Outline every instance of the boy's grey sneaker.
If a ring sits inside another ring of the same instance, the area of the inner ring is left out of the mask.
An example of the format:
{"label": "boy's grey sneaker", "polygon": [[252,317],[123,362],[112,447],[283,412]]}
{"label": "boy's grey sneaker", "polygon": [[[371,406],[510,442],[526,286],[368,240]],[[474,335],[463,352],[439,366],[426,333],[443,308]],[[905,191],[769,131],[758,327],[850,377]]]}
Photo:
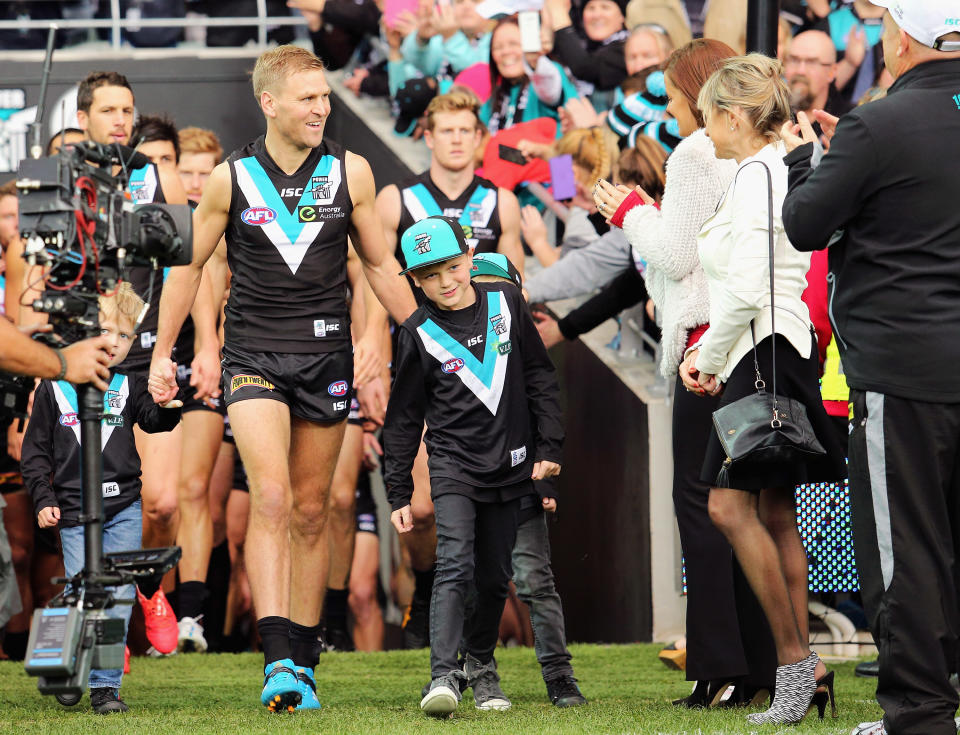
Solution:
{"label": "boy's grey sneaker", "polygon": [[574,677],[569,675],[564,675],[545,682],[549,698],[554,705],[561,708],[584,705],[587,704],[587,700],[581,693]]}
{"label": "boy's grey sneaker", "polygon": [[499,682],[500,678],[497,672],[496,662],[493,657],[487,664],[482,664],[471,655],[467,653],[464,668],[468,686],[473,688],[476,709],[488,711],[493,710],[501,711],[508,709],[513,705],[501,689]]}
{"label": "boy's grey sneaker", "polygon": [[99,687],[90,690],[90,700],[93,711],[98,714],[126,713],[130,708],[119,697],[118,689],[107,687]]}
{"label": "boy's grey sneaker", "polygon": [[421,700],[420,707],[426,714],[437,717],[449,717],[455,711],[461,698],[457,675],[462,672],[452,672],[432,680],[428,690]]}

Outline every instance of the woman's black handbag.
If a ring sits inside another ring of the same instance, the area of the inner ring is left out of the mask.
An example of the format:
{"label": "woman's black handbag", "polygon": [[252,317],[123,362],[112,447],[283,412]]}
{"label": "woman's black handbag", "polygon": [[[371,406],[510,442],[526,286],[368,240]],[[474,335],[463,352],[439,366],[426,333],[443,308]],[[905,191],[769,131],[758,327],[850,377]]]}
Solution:
{"label": "woman's black handbag", "polygon": [[[767,393],[759,370],[753,322],[751,320],[757,393],[740,399],[713,412],[714,426],[727,457],[717,477],[717,487],[730,487],[730,469],[739,464],[789,465],[827,453],[815,435],[803,404],[791,398],[777,396],[775,342],[771,345],[773,374],[772,393]],[[768,216],[771,328],[772,335],[776,334],[774,326],[774,237],[772,175],[766,164],[757,160],[766,170],[768,185]]]}

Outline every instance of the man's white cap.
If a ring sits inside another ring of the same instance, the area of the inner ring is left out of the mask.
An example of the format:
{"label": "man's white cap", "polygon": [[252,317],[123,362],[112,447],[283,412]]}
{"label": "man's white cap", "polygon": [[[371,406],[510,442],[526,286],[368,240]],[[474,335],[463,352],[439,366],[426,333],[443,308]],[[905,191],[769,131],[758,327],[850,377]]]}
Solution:
{"label": "man's white cap", "polygon": [[887,9],[898,26],[920,43],[928,47],[943,51],[960,51],[960,42],[937,41],[943,36],[955,32],[960,32],[960,3],[955,0],[870,0],[873,4]]}

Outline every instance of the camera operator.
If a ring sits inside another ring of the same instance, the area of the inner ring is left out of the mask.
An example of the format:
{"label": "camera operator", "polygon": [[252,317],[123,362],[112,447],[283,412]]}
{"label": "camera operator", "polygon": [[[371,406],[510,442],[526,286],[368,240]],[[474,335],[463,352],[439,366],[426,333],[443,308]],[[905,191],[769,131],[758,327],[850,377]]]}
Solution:
{"label": "camera operator", "polygon": [[18,329],[6,319],[0,319],[0,369],[17,374],[70,382],[76,384],[91,383],[101,390],[107,390],[108,367],[109,357],[106,351],[107,343],[102,337],[90,338],[59,349],[53,349],[31,339],[30,335],[44,329],[35,325]]}

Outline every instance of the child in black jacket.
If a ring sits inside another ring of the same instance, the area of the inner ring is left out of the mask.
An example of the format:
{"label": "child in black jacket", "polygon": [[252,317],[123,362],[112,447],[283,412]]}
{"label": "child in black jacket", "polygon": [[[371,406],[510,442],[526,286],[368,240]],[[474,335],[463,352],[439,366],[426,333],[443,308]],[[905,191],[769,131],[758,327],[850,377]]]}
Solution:
{"label": "child in black jacket", "polygon": [[[64,381],[43,380],[35,393],[33,409],[23,442],[21,465],[24,482],[30,494],[41,529],[59,526],[66,576],[73,576],[82,570],[84,563],[84,529],[79,517],[82,511],[81,451],[77,396],[74,386]],[[139,549],[141,545],[140,461],[134,441],[133,425],[137,424],[146,432],[153,433],[172,430],[180,420],[180,401],[172,401],[165,407],[156,406],[148,392],[145,376],[136,373],[126,374],[114,371],[104,401],[101,444],[103,453],[103,553]],[[109,367],[114,368],[126,357],[135,336],[135,323],[145,304],[127,283],[122,283],[116,293],[100,299],[100,332],[111,339]],[[124,712],[128,708],[119,696],[123,670],[95,670],[90,672],[89,685],[92,708],[99,713]],[[112,590],[115,600],[133,600],[134,585],[126,585]],[[128,622],[132,607],[128,604],[117,604],[107,612]]]}
{"label": "child in black jacket", "polygon": [[[471,258],[460,223],[438,215],[417,222],[402,235],[401,247],[413,279],[428,299],[400,328],[396,359],[397,370],[384,428],[385,476],[394,525],[401,534],[411,530],[412,467],[424,426],[437,528],[437,563],[431,609],[431,685],[420,705],[427,714],[441,716],[452,714],[460,699],[459,681],[467,677],[478,709],[505,709],[511,705],[499,686],[493,655],[511,574],[511,557],[522,498],[535,493],[532,480],[558,475],[563,436],[555,372],[518,289],[508,284],[471,284]],[[471,620],[464,626],[464,599],[474,578],[479,596]],[[458,649],[465,629],[466,674],[458,665]]]}

